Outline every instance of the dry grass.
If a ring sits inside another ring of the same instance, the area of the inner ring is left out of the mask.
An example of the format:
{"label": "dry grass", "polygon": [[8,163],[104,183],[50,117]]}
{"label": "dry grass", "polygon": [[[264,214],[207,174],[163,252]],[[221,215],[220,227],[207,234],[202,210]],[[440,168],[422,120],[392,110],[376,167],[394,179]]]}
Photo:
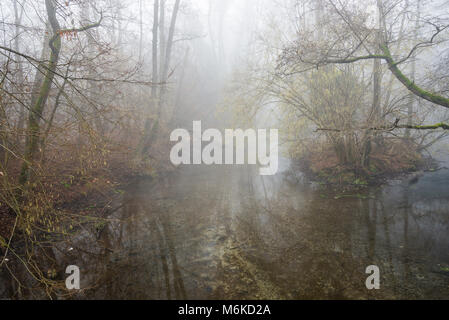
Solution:
{"label": "dry grass", "polygon": [[369,166],[363,167],[359,164],[340,163],[338,158],[332,147],[327,144],[323,144],[318,147],[310,148],[308,154],[301,160],[304,163],[303,170],[316,179],[326,182],[338,184],[376,184],[383,181],[387,178],[403,173],[419,170],[424,164],[425,160],[421,154],[412,146],[401,140],[400,139],[388,141],[388,147],[381,147],[374,145],[373,149],[370,156]]}

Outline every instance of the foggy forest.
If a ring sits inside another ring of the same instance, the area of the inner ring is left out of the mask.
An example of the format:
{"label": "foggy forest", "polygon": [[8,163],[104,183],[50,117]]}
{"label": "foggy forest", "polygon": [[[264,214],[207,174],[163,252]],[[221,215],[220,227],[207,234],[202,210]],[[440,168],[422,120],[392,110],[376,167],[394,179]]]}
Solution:
{"label": "foggy forest", "polygon": [[[209,299],[215,300],[388,299],[449,299],[449,0],[0,0],[0,299],[135,299],[161,300]],[[370,269],[377,278],[370,285]]]}

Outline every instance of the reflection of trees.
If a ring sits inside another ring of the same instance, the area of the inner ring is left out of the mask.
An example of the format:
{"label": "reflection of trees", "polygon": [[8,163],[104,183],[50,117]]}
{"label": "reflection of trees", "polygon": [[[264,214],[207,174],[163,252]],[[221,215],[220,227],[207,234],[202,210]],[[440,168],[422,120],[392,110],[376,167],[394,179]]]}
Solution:
{"label": "reflection of trees", "polygon": [[[131,190],[126,194],[121,211],[116,214],[106,226],[100,234],[98,239],[95,233],[84,235],[74,246],[78,254],[76,258],[77,263],[84,271],[85,284],[90,290],[86,291],[86,297],[113,299],[186,299],[187,295],[184,286],[184,282],[177,259],[172,226],[171,214],[164,206],[164,201],[158,201],[149,196],[153,191],[151,187],[145,183],[137,185],[136,190]],[[73,265],[74,256],[71,261]]]}
{"label": "reflection of trees", "polygon": [[[136,196],[128,200],[128,204],[124,208],[126,217],[133,217],[129,222],[124,224],[126,229],[125,234],[128,238],[126,242],[118,242],[116,246],[120,247],[121,251],[134,256],[124,258],[131,264],[119,266],[124,270],[113,269],[117,274],[110,277],[111,282],[108,286],[115,285],[114,290],[109,292],[108,296],[113,297],[153,299],[162,298],[173,299],[186,299],[187,295],[177,259],[175,246],[173,242],[173,237],[171,215],[169,210],[165,210],[161,204],[148,198],[147,189],[143,187]],[[121,231],[118,238],[114,234],[114,241],[121,240]]]}
{"label": "reflection of trees", "polygon": [[[190,174],[176,190],[172,181],[155,190],[141,185],[135,193],[129,193],[119,219],[126,222],[110,222],[99,240],[102,248],[99,254],[85,256],[85,266],[96,265],[96,274],[103,274],[102,287],[94,293],[96,297],[145,299],[179,299],[214,296],[243,298],[257,294],[259,298],[326,298],[392,297],[392,291],[406,296],[408,288],[418,285],[415,280],[413,259],[425,257],[426,244],[421,244],[419,227],[439,221],[439,214],[428,215],[420,213],[435,207],[435,200],[418,210],[410,204],[413,195],[409,188],[372,192],[373,199],[346,198],[337,200],[322,197],[322,191],[304,191],[304,187],[283,183],[279,176],[262,177],[245,167],[229,175],[229,171],[216,172],[216,176],[207,175],[192,186]],[[366,266],[372,264],[380,266],[382,292],[367,292],[364,285]],[[410,217],[416,220],[416,231],[414,225]],[[219,229],[227,230],[220,234]]]}
{"label": "reflection of trees", "polygon": [[376,245],[377,221],[377,205],[372,200],[364,201],[359,199],[359,203],[361,207],[361,211],[364,213],[366,221],[367,235],[368,242],[367,253],[367,258],[374,262]]}
{"label": "reflection of trees", "polygon": [[[366,297],[375,293],[366,291],[364,284],[366,278],[365,267],[372,264],[380,265],[382,271],[386,270],[382,265],[386,262],[392,272],[394,251],[391,244],[391,224],[395,223],[390,210],[385,210],[380,199],[323,199],[321,191],[315,192],[299,191],[300,187],[278,182],[276,177],[269,177],[247,176],[243,172],[239,179],[238,197],[240,206],[233,232],[244,245],[245,250],[240,251],[241,258],[256,264],[258,272],[269,276],[273,284],[282,288],[294,298],[335,298]],[[382,292],[383,297],[393,296],[391,286]],[[395,273],[389,272],[393,279]],[[302,200],[298,208],[298,199]],[[296,191],[299,196],[292,196]]]}
{"label": "reflection of trees", "polygon": [[[183,280],[177,260],[175,248],[173,242],[173,233],[171,232],[170,217],[170,213],[168,212],[155,218],[156,230],[160,252],[162,266],[164,273],[166,293],[168,299],[187,299],[187,296]],[[173,284],[174,295],[173,297],[171,288]],[[173,281],[169,281],[172,277]]]}
{"label": "reflection of trees", "polygon": [[410,265],[408,260],[409,254],[409,208],[410,210],[409,203],[409,186],[407,186],[403,193],[403,207],[404,205],[403,214],[403,242],[402,261],[404,269],[404,281],[408,283],[411,275],[410,269]]}
{"label": "reflection of trees", "polygon": [[[447,201],[438,196],[423,197],[420,192],[422,185],[416,190],[406,185],[398,185],[371,192],[369,199],[348,198],[336,200],[322,197],[323,191],[312,192],[299,210],[294,210],[294,201],[282,195],[265,194],[263,207],[269,216],[270,225],[260,225],[258,229],[251,228],[255,233],[259,229],[259,237],[252,237],[256,243],[258,239],[263,239],[263,253],[258,253],[260,259],[267,255],[280,257],[270,265],[274,274],[289,274],[287,287],[296,282],[298,287],[307,288],[309,292],[316,292],[310,297],[330,297],[331,293],[341,297],[347,297],[353,295],[363,297],[374,295],[384,297],[394,296],[413,297],[423,297],[424,292],[423,288],[429,289],[436,284],[430,280],[434,275],[427,273],[445,259],[442,253],[446,245],[441,242],[441,231],[447,228],[447,220],[442,220],[447,210]],[[381,293],[366,292],[363,285],[365,267],[372,264],[379,265],[384,289]],[[275,236],[266,231],[273,228]],[[273,189],[282,194],[282,188]],[[326,292],[325,286],[333,288]],[[290,268],[298,268],[299,272]],[[262,190],[269,189],[263,186]]]}

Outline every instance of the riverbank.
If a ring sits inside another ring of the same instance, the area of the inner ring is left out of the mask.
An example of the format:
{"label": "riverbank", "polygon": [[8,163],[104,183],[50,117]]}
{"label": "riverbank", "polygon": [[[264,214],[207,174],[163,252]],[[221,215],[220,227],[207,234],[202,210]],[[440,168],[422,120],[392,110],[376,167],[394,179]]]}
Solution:
{"label": "riverbank", "polygon": [[318,183],[331,189],[333,188],[342,191],[354,191],[365,188],[369,186],[379,186],[392,179],[403,179],[413,181],[413,179],[420,176],[424,172],[432,172],[438,170],[438,163],[433,158],[414,151],[402,152],[386,152],[383,150],[377,150],[371,154],[369,164],[363,167],[359,165],[344,164],[340,163],[335,153],[331,149],[323,150],[315,149],[295,161],[297,168],[310,180]]}

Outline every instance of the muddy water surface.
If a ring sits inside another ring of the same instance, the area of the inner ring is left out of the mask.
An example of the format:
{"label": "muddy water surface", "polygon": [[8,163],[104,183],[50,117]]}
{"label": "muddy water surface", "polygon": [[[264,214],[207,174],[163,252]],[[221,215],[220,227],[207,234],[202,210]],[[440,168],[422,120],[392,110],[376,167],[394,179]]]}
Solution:
{"label": "muddy water surface", "polygon": [[[123,197],[123,208],[110,217],[113,221],[107,224],[94,241],[88,236],[78,240],[73,251],[71,264],[80,266],[82,274],[82,287],[93,289],[83,291],[82,298],[141,299],[318,299],[395,298],[449,298],[449,182],[449,169],[426,173],[411,185],[409,180],[393,181],[380,188],[367,189],[364,193],[346,197],[327,193],[290,171],[288,163],[284,160],[283,169],[275,177],[260,176],[257,169],[245,166],[191,166],[182,168],[177,174],[157,184],[152,181],[142,180],[132,186]],[[381,273],[380,290],[367,290],[365,268],[369,265],[378,265]]]}
{"label": "muddy water surface", "polygon": [[[82,291],[74,298],[119,299],[362,299],[366,298],[449,299],[449,169],[424,173],[416,179],[407,178],[390,182],[383,187],[369,188],[360,193],[346,196],[325,191],[315,184],[307,181],[284,160],[276,176],[260,176],[257,167],[239,166],[186,166],[171,176],[161,180],[141,180],[133,184],[122,196],[120,208],[108,217],[108,224],[101,223],[79,230],[71,243],[62,243],[55,246],[51,255],[59,262],[57,268],[63,279],[66,265],[80,266]],[[365,268],[371,264],[380,267],[380,290],[367,290]],[[27,297],[18,294],[12,279],[0,277],[0,298]],[[31,296],[45,298],[45,293],[35,294]]]}

